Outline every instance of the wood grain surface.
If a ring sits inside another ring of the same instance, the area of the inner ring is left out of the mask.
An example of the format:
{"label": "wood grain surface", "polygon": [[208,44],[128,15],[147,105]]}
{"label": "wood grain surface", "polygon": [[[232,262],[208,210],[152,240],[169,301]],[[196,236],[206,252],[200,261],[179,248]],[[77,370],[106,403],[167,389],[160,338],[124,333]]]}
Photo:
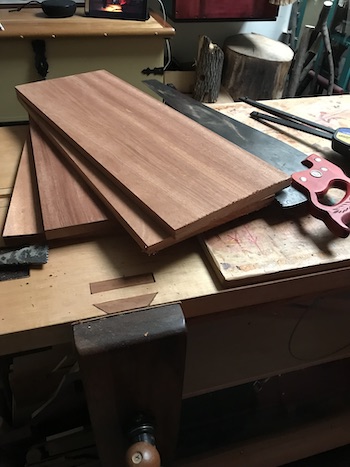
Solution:
{"label": "wood grain surface", "polygon": [[157,292],[141,295],[135,295],[135,296],[123,299],[112,300],[107,302],[98,303],[94,304],[95,307],[106,313],[115,313],[129,310],[133,310],[144,307],[150,306],[157,294]]}
{"label": "wood grain surface", "polygon": [[154,276],[150,273],[141,274],[132,276],[124,277],[120,277],[106,280],[92,283],[90,283],[90,290],[91,294],[98,293],[110,290],[127,287],[144,284],[154,283]]}
{"label": "wood grain surface", "polygon": [[13,188],[19,162],[19,157],[23,148],[23,143],[27,135],[28,131],[27,125],[21,126],[22,125],[17,126],[4,127],[0,127],[1,152],[6,155],[10,153],[11,157],[6,157],[1,161],[0,180],[0,197],[6,197],[10,195]]}
{"label": "wood grain surface", "polygon": [[35,170],[39,194],[41,212],[45,234],[48,240],[62,237],[69,238],[87,230],[91,233],[93,227],[98,233],[101,224],[108,223],[107,215],[102,205],[82,179],[77,176],[75,172],[70,169],[65,160],[60,158],[55,149],[45,138],[43,133],[35,122],[30,121],[30,131]]}
{"label": "wood grain surface", "polygon": [[[219,229],[208,232],[201,237],[204,248],[222,284],[226,287],[247,283],[264,281],[294,275],[300,275],[332,267],[349,265],[349,256],[350,238],[343,239],[333,236],[324,224],[310,215],[307,208],[284,210],[276,208],[268,208],[255,215],[248,216]],[[213,105],[217,110],[269,134],[308,154],[315,152],[341,166],[344,171],[350,174],[350,161],[331,150],[331,141],[274,124],[263,124],[252,119],[249,114],[254,108],[244,103]],[[350,95],[341,96],[321,97],[317,99],[307,98],[278,100],[265,102],[269,105],[333,128],[350,127]]]}
{"label": "wood grain surface", "polygon": [[119,189],[113,183],[104,173],[99,171],[90,161],[83,157],[81,153],[71,144],[62,137],[42,119],[34,113],[31,113],[32,118],[38,123],[45,133],[45,138],[50,140],[61,155],[70,163],[73,168],[85,181],[99,198],[105,205],[109,211],[123,226],[133,237],[144,250],[151,253],[166,247],[176,241],[166,232],[131,199]]}
{"label": "wood grain surface", "polygon": [[[30,113],[32,118],[38,123],[45,133],[45,138],[52,142],[59,153],[69,161],[72,166],[86,182],[106,206],[112,214],[131,235],[141,247],[144,252],[152,254],[162,250],[167,247],[185,239],[187,236],[180,236],[176,239],[166,232],[149,216],[125,194],[115,186],[109,178],[95,168],[94,165],[81,155],[78,150],[64,139],[43,120],[34,113]],[[248,211],[258,210],[270,204],[274,198],[265,198],[249,206]],[[240,215],[245,215],[246,211],[242,211]]]}
{"label": "wood grain surface", "polygon": [[24,9],[19,13],[15,14],[11,13],[6,9],[2,9],[1,14],[1,19],[4,29],[1,33],[0,39],[19,38],[48,38],[52,39],[70,37],[97,37],[104,38],[116,36],[164,36],[169,37],[175,34],[175,29],[168,24],[157,14],[153,13],[147,21],[139,21],[105,18],[97,18],[87,17],[84,13],[84,9],[78,7],[76,14],[71,17],[65,18],[49,18],[43,13],[41,9],[35,8]]}
{"label": "wood grain surface", "polygon": [[[210,267],[196,239],[190,239],[151,256],[144,255],[129,235],[120,232],[116,235],[64,244],[50,250],[50,259],[43,269],[33,269],[29,278],[0,283],[0,294],[2,299],[0,332],[1,336],[0,354],[5,354],[51,345],[71,338],[71,322],[105,314],[93,304],[158,292],[152,303],[156,305],[181,301],[186,318],[193,318],[211,314],[216,324],[227,310],[234,309],[234,315],[238,308],[272,302],[310,294],[319,295],[327,291],[344,288],[344,303],[346,304],[349,281],[350,267],[341,266],[347,262],[338,261],[337,253],[328,256],[328,265],[323,265],[320,272],[300,274],[296,264],[289,277],[257,283],[254,276],[247,285],[237,286],[233,283],[226,291]],[[303,99],[287,99],[278,102],[287,110],[294,112],[294,105],[312,109],[314,105],[327,114],[331,114],[338,110],[345,113],[344,106],[350,109],[349,96],[338,96]],[[152,272],[155,279],[154,283],[116,289],[98,294],[91,294],[89,284],[117,277],[134,275]],[[275,240],[275,263],[282,266],[286,256],[290,254],[289,242],[283,245],[278,236]],[[18,141],[10,149],[1,154],[1,164],[10,164],[13,158],[18,159]],[[245,114],[238,102],[230,106],[232,112],[236,104],[240,110],[235,114],[250,121],[251,108],[246,106]],[[248,342],[246,351],[261,333],[260,322],[250,327],[253,339]],[[301,230],[297,233],[299,240],[315,244],[308,228],[307,232]],[[311,143],[311,137],[304,140],[305,152],[315,150],[316,143]],[[290,220],[297,223],[300,213],[289,212]],[[242,322],[249,325],[249,316],[244,308]],[[276,347],[272,345],[273,352],[268,354],[266,361],[270,361],[276,354]],[[321,140],[317,145],[329,152],[326,141]],[[266,224],[266,235],[274,230],[274,225]],[[270,349],[271,342],[267,340],[262,343],[264,349]],[[344,252],[348,251],[348,240],[344,240]],[[309,245],[304,250],[304,256],[309,255]],[[278,318],[276,323],[285,322],[285,318]],[[329,239],[329,248],[332,248],[333,239]],[[328,322],[324,329],[329,332]],[[319,316],[312,321],[319,322]],[[251,360],[257,362],[254,354]],[[325,231],[325,241],[329,234]],[[347,309],[344,304],[344,317]],[[334,324],[340,321],[336,317]],[[262,316],[257,311],[256,316]],[[236,329],[234,323],[231,328]]]}
{"label": "wood grain surface", "polygon": [[246,217],[243,221],[235,222],[207,234],[203,234],[201,238],[209,258],[222,283],[227,286],[247,284],[253,281],[258,282],[294,275],[299,275],[338,266],[343,267],[350,265],[349,255],[350,239],[338,238],[333,235],[321,221],[313,217],[304,210],[283,211],[275,208],[266,208],[258,213]]}
{"label": "wood grain surface", "polygon": [[22,151],[20,161],[16,175],[10,203],[2,233],[2,237],[6,243],[13,242],[37,241],[43,238],[43,229],[38,192],[34,170],[33,157],[30,136],[28,135]]}
{"label": "wood grain surface", "polygon": [[221,223],[221,219],[236,218],[236,213],[248,209],[249,205],[273,194],[289,184],[289,177],[273,168],[242,149],[230,143],[161,103],[107,72],[102,70],[93,72],[45,81],[21,85],[16,88],[20,99],[48,121],[102,170],[123,190],[137,202],[173,235],[182,235],[200,231]]}

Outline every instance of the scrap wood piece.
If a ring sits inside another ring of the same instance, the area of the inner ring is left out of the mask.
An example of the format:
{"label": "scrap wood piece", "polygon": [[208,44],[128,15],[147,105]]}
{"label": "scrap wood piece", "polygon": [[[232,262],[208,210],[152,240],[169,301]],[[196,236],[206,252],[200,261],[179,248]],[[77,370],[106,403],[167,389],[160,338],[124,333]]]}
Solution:
{"label": "scrap wood piece", "polygon": [[94,304],[95,307],[106,313],[114,313],[131,310],[138,308],[146,307],[151,305],[158,292],[147,294],[120,299],[113,300],[96,304]]}
{"label": "scrap wood piece", "polygon": [[193,94],[193,98],[199,101],[204,102],[213,103],[217,101],[219,94],[221,83],[221,79],[224,60],[224,53],[220,47],[212,42],[207,36],[201,36],[199,43],[199,51],[196,66],[196,79]]}
{"label": "scrap wood piece", "polygon": [[[279,191],[290,183],[290,178],[247,152],[213,133],[167,106],[104,70],[16,86],[19,99],[53,125],[60,134],[73,144],[90,160],[110,177],[115,184],[151,215],[173,236],[197,233],[219,224],[222,219],[235,218],[238,211],[246,210],[255,202]],[[81,119],[84,114],[84,125]]]}
{"label": "scrap wood piece", "polygon": [[2,233],[5,243],[18,243],[23,244],[23,242],[39,242],[44,239],[43,229],[39,199],[38,190],[35,177],[32,150],[29,136],[24,144],[10,202]]}
{"label": "scrap wood piece", "polygon": [[120,277],[107,280],[90,283],[90,294],[98,293],[115,289],[128,287],[145,284],[154,283],[155,281],[154,277],[152,273],[147,273],[143,274],[139,274],[137,275]]}
{"label": "scrap wood piece", "polygon": [[331,264],[333,268],[337,265],[341,267],[348,267],[350,263],[349,254],[350,238],[336,238],[323,223],[306,212],[297,213],[286,210],[282,211],[278,210],[273,205],[262,211],[248,216],[243,220],[238,220],[202,235],[201,243],[210,262],[221,283],[225,287],[236,287],[254,283],[258,283],[319,272]]}
{"label": "scrap wood piece", "polygon": [[55,149],[44,137],[43,133],[35,122],[30,120],[30,131],[40,204],[45,235],[48,240],[61,237],[67,238],[84,232],[86,226],[90,231],[93,224],[98,231],[100,224],[108,223],[108,219],[104,209],[94,195],[84,183],[76,174],[70,171],[65,162],[56,153]]}

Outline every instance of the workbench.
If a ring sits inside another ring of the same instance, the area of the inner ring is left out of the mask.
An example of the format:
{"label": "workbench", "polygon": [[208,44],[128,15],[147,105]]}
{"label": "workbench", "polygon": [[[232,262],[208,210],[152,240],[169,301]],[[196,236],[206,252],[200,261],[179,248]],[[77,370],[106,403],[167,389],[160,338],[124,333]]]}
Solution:
{"label": "workbench", "polygon": [[[183,393],[183,399],[324,363],[350,357],[349,331],[350,319],[349,311],[350,252],[346,258],[330,254],[321,262],[310,269],[300,270],[298,266],[282,275],[247,275],[246,280],[226,288],[220,283],[197,238],[192,238],[150,257],[140,251],[132,239],[121,228],[112,235],[90,238],[68,243],[60,242],[50,248],[48,263],[41,268],[32,268],[29,278],[0,282],[1,311],[0,316],[0,355],[4,356],[72,341],[72,323],[89,319],[109,316],[98,305],[115,300],[114,314],[136,310],[140,317],[150,307],[155,309],[171,304],[181,304],[188,331]],[[349,443],[350,435],[344,427],[350,423],[350,412],[337,415],[333,419],[300,429],[300,436],[284,434],[274,441],[277,451],[264,452],[266,463],[270,467]],[[350,95],[339,96],[276,100],[268,103],[310,119],[320,119],[334,127],[350,125]],[[252,120],[249,116],[252,108],[243,103],[213,104],[218,110],[287,142],[309,154],[315,152],[327,157],[332,156],[329,141],[287,129],[280,130]],[[0,174],[0,194],[1,224],[5,216],[18,161],[27,128],[23,126],[0,127],[2,170]],[[286,222],[299,224],[300,241],[306,241],[327,254],[335,240],[319,220],[316,225],[318,232],[308,232],[308,225],[315,225],[305,211],[286,212]],[[180,465],[226,465],[251,466],[261,466],[253,452],[267,442],[267,438],[256,442],[253,447],[246,445],[243,455],[240,446],[233,446],[232,450]],[[124,277],[135,277],[130,286],[91,293],[90,284]],[[274,236],[275,265],[289,255],[288,242],[279,244],[279,238]],[[150,274],[154,280],[144,283],[136,278]],[[272,215],[277,206],[271,206],[260,212]],[[271,237],[276,227],[272,224],[265,228]],[[349,252],[349,239],[342,239],[345,251]],[[249,226],[250,216],[242,218],[242,226]],[[332,423],[334,435],[329,434],[329,423]],[[292,333],[294,340],[292,353],[290,343]],[[308,444],[301,442],[307,435]]]}
{"label": "workbench", "polygon": [[[0,113],[0,122],[20,121],[26,118],[26,114],[17,100],[14,90],[15,85],[42,79],[35,65],[36,61],[43,63],[45,58],[48,65],[48,79],[99,69],[105,69],[145,91],[148,89],[141,83],[148,75],[142,74],[142,70],[164,67],[164,40],[175,35],[175,29],[165,22],[157,13],[153,12],[147,21],[134,21],[86,17],[82,7],[78,7],[74,16],[67,18],[47,18],[40,8],[25,8],[18,12],[4,8],[0,9],[0,21],[3,27],[0,31],[0,66],[2,71],[0,97],[2,103]],[[43,51],[36,59],[33,47],[35,40]]]}

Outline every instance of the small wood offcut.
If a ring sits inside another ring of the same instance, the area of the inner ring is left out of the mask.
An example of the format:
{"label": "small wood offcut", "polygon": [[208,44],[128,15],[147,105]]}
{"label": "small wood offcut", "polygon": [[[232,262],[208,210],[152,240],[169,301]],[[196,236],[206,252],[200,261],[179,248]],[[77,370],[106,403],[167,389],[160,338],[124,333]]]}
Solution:
{"label": "small wood offcut", "polygon": [[[231,143],[106,71],[101,70],[16,86],[17,96],[30,115],[30,137],[26,142],[32,166],[32,186],[37,198],[32,209],[36,216],[41,216],[43,232],[48,240],[93,232],[92,227],[97,231],[105,225],[114,226],[117,219],[147,253],[154,253],[173,244],[258,209],[269,203],[275,193],[290,184],[289,176],[275,169],[246,151]],[[16,192],[22,189],[16,184],[4,230],[6,240],[20,236],[18,221],[11,216],[16,200]],[[24,235],[31,221],[23,219],[22,226]]]}

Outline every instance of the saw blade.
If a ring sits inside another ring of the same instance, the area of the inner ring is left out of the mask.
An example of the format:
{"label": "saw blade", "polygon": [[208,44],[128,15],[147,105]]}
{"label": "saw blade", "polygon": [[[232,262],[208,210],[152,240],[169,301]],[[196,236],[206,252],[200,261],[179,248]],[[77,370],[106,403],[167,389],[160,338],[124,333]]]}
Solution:
{"label": "saw blade", "polygon": [[[210,130],[254,155],[289,175],[301,170],[303,168],[302,163],[307,157],[304,153],[283,142],[217,111],[188,96],[181,93],[175,89],[156,80],[144,80],[143,82],[154,92],[162,98],[171,107]],[[293,207],[304,203],[308,200],[305,195],[294,188],[290,186],[275,195],[275,197],[282,207],[287,208]]]}

